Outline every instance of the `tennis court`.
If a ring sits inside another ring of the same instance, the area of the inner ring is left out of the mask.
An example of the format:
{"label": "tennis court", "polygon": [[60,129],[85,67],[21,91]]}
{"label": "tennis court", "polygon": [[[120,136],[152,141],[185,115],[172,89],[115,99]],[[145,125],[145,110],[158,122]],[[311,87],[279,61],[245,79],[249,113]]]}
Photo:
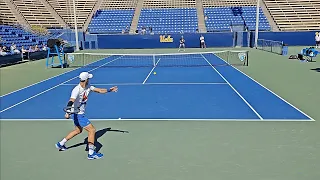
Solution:
{"label": "tennis court", "polygon": [[[207,179],[241,179],[252,180],[261,179],[284,180],[317,179],[320,175],[318,170],[320,145],[318,139],[319,130],[318,119],[319,86],[316,82],[319,75],[314,69],[318,67],[318,63],[301,63],[297,61],[289,61],[285,57],[253,49],[249,53],[249,66],[210,66],[202,56],[199,66],[161,66],[165,59],[160,59],[158,66],[153,69],[153,59],[148,67],[109,67],[101,66],[117,56],[101,59],[89,67],[58,69],[45,69],[45,61],[38,61],[1,69],[1,91],[10,93],[1,97],[1,179],[38,180],[46,179],[53,180],[58,178],[83,180],[92,179],[121,179],[142,180],[146,179],[161,180],[167,179],[182,180]],[[77,136],[66,144],[68,151],[58,152],[53,145],[67,134],[73,127],[73,121],[63,119],[64,113],[62,109],[68,101],[71,90],[78,81],[77,75],[84,70],[94,73],[92,84],[101,87],[110,87],[117,84],[120,92],[104,95],[91,93],[87,113],[97,130],[97,142],[99,150],[106,155],[102,160],[88,161],[86,157],[86,133]],[[99,52],[124,54],[122,63],[131,58],[126,54],[147,53],[177,53],[176,49],[165,50],[114,50]],[[216,64],[226,64],[220,58],[214,55],[208,57],[203,53],[209,62]],[[281,96],[273,94],[265,88],[269,88]],[[201,51],[186,49],[188,53]],[[50,78],[39,83],[45,76]],[[217,51],[208,47],[207,51]],[[26,86],[27,87],[17,91],[12,91]],[[298,46],[297,53],[302,48]],[[260,115],[261,119],[252,109]]]}
{"label": "tennis court", "polygon": [[[237,61],[242,62],[248,56],[241,51],[230,51],[222,53],[233,54],[234,58],[230,58],[230,54],[226,59],[221,58],[221,53],[186,53],[158,55],[107,55],[103,58],[101,53],[89,64],[85,63],[82,67],[1,97],[2,101],[1,114],[2,119],[23,120],[63,119],[61,115],[61,111],[69,97],[71,91],[79,82],[77,75],[82,71],[88,71],[94,74],[91,85],[109,88],[115,85],[119,87],[119,93],[104,95],[92,95],[87,113],[93,119],[104,120],[108,119],[153,120],[161,119],[182,120],[261,120],[289,121],[294,120],[312,121],[313,119],[289,103],[234,67],[229,65],[230,61],[234,62],[236,58],[244,58]],[[87,56],[95,56],[95,54],[84,54],[82,59],[91,59]],[[43,106],[43,102],[50,102],[49,106]],[[239,57],[241,52],[245,57]],[[78,57],[74,56],[78,62]]]}

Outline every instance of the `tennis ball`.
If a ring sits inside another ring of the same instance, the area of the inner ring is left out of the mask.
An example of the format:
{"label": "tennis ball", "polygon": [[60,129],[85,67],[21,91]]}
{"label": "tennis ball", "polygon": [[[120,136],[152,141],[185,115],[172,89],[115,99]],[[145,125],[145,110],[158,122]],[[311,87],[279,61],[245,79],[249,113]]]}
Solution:
{"label": "tennis ball", "polygon": [[156,75],[156,72],[152,73],[155,75]]}

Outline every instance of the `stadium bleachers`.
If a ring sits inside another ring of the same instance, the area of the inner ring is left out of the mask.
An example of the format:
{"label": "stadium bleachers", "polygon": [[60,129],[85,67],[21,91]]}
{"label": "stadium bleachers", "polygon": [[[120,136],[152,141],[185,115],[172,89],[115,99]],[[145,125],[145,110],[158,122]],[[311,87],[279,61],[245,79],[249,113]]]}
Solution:
{"label": "stadium bleachers", "polygon": [[91,21],[87,30],[91,33],[121,33],[127,26],[130,27],[130,26],[134,12],[134,10],[129,9],[131,10],[99,10],[96,14]]}
{"label": "stadium bleachers", "polygon": [[[48,2],[69,26],[74,26],[74,18],[73,5],[72,1],[68,0],[48,0]],[[93,9],[95,4],[96,4],[97,0],[78,0],[76,1],[77,15],[77,24],[80,30],[89,16],[89,15]]]}
{"label": "stadium bleachers", "polygon": [[282,31],[299,31],[320,30],[320,0],[276,0],[278,1],[270,0],[264,0],[265,5],[273,18],[278,27]]}
{"label": "stadium bleachers", "polygon": [[[216,7],[204,8],[204,13],[208,18],[206,22],[207,31],[230,31],[230,25],[233,24],[246,24],[249,30],[254,30],[255,28],[256,16],[256,7],[254,6],[243,6],[245,7],[241,7],[242,11],[242,17],[239,15],[234,15],[233,11],[232,11],[231,7]],[[260,7],[259,14],[259,30],[270,30],[271,28],[266,17]]]}
{"label": "stadium bleachers", "polygon": [[138,29],[141,29],[143,27],[152,27],[154,33],[178,33],[182,32],[187,33],[194,33],[198,27],[197,14],[197,12],[195,8],[171,8],[167,9],[142,9],[138,25]]}
{"label": "stadium bleachers", "polygon": [[148,27],[152,26],[152,31],[157,34],[164,33],[182,33],[180,32],[189,33],[194,33],[198,27],[198,19],[196,7],[196,0],[177,0],[173,1],[161,0],[153,1],[155,0],[144,0],[139,19],[137,27],[139,31],[144,27],[148,30]]}
{"label": "stadium bleachers", "polygon": [[0,3],[0,17],[1,21],[0,22],[4,24],[15,24],[17,21],[16,17],[14,15],[6,2],[1,0]]}
{"label": "stadium bleachers", "polygon": [[62,26],[64,25],[60,22],[58,20],[47,8],[40,0],[14,0],[14,2],[16,6],[25,19],[27,20],[30,25],[39,25],[43,27],[49,27]]}
{"label": "stadium bleachers", "polygon": [[128,27],[130,30],[130,27],[135,10],[137,3],[138,0],[102,0],[101,4],[99,8],[94,14],[90,23],[88,27],[88,32],[93,33],[120,33]]}
{"label": "stadium bleachers", "polygon": [[40,37],[36,35],[19,28],[11,27],[13,26],[0,25],[0,35],[2,40],[2,44],[7,47],[11,46],[12,43],[16,44],[17,49],[21,49],[22,45],[23,46],[26,48],[30,46],[41,45],[47,41],[47,37]]}

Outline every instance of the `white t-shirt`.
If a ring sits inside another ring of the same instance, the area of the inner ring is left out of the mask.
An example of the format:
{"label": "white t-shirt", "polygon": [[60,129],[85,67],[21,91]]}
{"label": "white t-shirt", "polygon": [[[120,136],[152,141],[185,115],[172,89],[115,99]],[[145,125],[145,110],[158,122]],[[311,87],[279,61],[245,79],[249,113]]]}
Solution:
{"label": "white t-shirt", "polygon": [[96,87],[88,85],[88,86],[84,88],[83,89],[79,83],[72,91],[71,96],[71,98],[75,99],[75,101],[73,105],[74,108],[80,108],[80,112],[77,114],[83,114],[85,113],[85,109],[88,98],[90,91],[91,91]]}
{"label": "white t-shirt", "polygon": [[204,37],[200,37],[200,40],[203,44],[204,41]]}
{"label": "white t-shirt", "polygon": [[320,41],[320,35],[316,35],[315,38],[316,41]]}

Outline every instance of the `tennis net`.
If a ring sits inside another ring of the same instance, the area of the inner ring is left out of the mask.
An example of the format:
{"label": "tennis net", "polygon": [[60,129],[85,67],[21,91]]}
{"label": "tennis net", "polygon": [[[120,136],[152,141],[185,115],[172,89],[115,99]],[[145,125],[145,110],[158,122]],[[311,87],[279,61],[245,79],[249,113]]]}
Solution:
{"label": "tennis net", "polygon": [[277,41],[261,39],[258,39],[257,44],[257,49],[258,49],[270,52],[281,55],[282,54],[283,42],[281,41]]}
{"label": "tennis net", "polygon": [[137,67],[177,67],[184,66],[182,67],[205,66],[232,65],[237,66],[248,66],[248,51],[233,51],[228,51],[207,52],[187,53],[181,53],[159,54],[117,54],[95,53],[71,53],[65,54],[65,63],[67,63],[69,67],[80,67],[84,66],[91,67]]}

